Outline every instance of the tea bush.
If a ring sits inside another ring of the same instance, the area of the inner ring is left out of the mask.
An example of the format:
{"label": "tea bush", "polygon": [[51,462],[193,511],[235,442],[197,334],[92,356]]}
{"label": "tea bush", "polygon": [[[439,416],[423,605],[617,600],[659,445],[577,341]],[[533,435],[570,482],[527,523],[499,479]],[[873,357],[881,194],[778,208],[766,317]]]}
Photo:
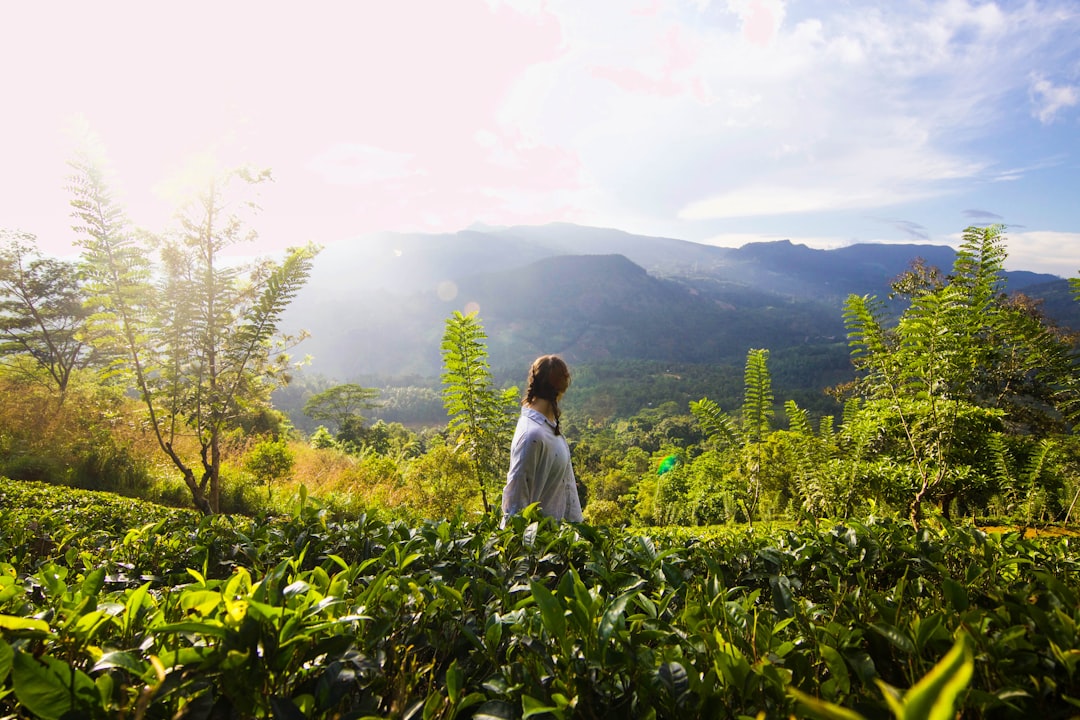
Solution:
{"label": "tea bush", "polygon": [[651,534],[553,523],[528,510],[501,530],[494,518],[408,524],[364,515],[337,517],[301,493],[291,514],[253,518],[207,517],[106,495],[4,479],[0,491],[0,715],[11,717],[362,718],[781,717],[813,711],[824,717],[915,715],[931,695],[950,706],[955,695],[965,717],[1072,717],[1080,706],[1080,567],[1072,538],[1031,539],[958,526],[914,529],[904,521],[851,523],[826,529],[765,526]]}

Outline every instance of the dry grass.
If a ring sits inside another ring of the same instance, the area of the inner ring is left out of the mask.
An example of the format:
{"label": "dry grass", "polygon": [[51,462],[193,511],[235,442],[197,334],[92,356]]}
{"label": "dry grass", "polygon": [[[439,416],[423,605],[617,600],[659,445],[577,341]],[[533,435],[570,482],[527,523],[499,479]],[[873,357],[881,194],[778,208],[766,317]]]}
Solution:
{"label": "dry grass", "polygon": [[1022,532],[1024,538],[1057,537],[1080,537],[1080,527],[1051,525],[1035,527],[1020,525],[991,525],[978,528],[985,532],[995,534],[1004,534],[1016,532]]}

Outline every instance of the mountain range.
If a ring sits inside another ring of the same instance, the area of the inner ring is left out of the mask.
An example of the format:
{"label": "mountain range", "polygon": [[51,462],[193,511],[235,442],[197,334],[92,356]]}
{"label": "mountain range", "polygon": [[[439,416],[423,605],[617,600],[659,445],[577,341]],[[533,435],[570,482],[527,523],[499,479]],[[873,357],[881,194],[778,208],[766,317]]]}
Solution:
{"label": "mountain range", "polygon": [[[489,360],[493,369],[523,368],[539,354],[558,353],[575,365],[617,360],[651,360],[678,363],[741,364],[749,348],[795,351],[846,342],[841,307],[850,293],[887,296],[890,282],[918,258],[948,273],[956,256],[952,247],[932,245],[858,244],[831,250],[817,250],[785,240],[725,248],[676,239],[635,235],[617,230],[561,224],[499,228],[478,227],[452,234],[377,234],[329,245],[314,261],[310,280],[292,302],[282,323],[287,332],[310,331],[296,353],[312,355],[310,371],[342,383],[365,377],[437,377],[441,369],[440,343],[446,320],[454,311],[476,311],[488,337]],[[1080,303],[1073,301],[1067,281],[1052,275],[1022,271],[1006,273],[1007,289],[1043,299],[1046,314],[1063,325],[1080,329]]]}

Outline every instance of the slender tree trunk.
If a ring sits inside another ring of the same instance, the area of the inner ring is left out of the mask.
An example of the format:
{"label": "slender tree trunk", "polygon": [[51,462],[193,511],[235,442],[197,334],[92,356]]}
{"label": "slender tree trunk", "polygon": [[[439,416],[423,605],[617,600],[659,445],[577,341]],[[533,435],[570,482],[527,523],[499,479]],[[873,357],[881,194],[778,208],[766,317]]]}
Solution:
{"label": "slender tree trunk", "polygon": [[194,473],[191,469],[184,467],[182,471],[185,483],[191,493],[193,503],[197,509],[205,515],[213,515],[215,511],[196,479]]}
{"label": "slender tree trunk", "polygon": [[485,514],[490,513],[491,509],[484,480],[484,473],[478,463],[475,469],[476,473],[483,506]]}
{"label": "slender tree trunk", "polygon": [[914,495],[909,504],[909,518],[915,530],[919,530],[921,519],[921,505],[923,497],[925,493],[925,487]]}
{"label": "slender tree trunk", "polygon": [[221,489],[220,485],[221,455],[220,444],[217,430],[215,429],[212,436],[211,445],[210,486],[210,505],[215,513],[220,512],[220,501]]}
{"label": "slender tree trunk", "polygon": [[205,515],[213,514],[214,510],[205,494],[203,488],[197,480],[193,470],[186,465],[176,453],[170,443],[160,439],[161,446],[177,468],[181,471],[185,483],[191,494],[193,503],[197,509]]}

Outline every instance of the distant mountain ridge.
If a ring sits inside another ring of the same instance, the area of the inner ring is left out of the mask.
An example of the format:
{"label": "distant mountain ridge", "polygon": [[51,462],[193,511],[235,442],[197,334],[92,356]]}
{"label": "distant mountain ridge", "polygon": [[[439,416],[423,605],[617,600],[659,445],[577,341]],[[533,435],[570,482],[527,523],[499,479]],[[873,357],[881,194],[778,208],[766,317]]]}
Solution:
{"label": "distant mountain ridge", "polygon": [[[693,363],[739,363],[751,347],[778,349],[843,342],[842,303],[849,293],[886,295],[889,283],[917,257],[948,272],[956,255],[947,245],[854,245],[834,250],[817,250],[785,241],[754,243],[736,249],[566,224],[553,225],[474,229],[452,234],[380,234],[329,246],[315,260],[310,280],[289,308],[284,324],[288,330],[307,329],[312,335],[298,349],[313,356],[311,371],[342,381],[370,374],[438,376],[441,363],[439,344],[447,317],[455,310],[477,309],[486,331],[492,368],[518,367],[542,353],[559,352],[575,363],[637,359]],[[1008,289],[1040,288],[1042,293],[1060,298],[1065,281],[1049,274],[1007,273]],[[1075,303],[1058,308],[1080,325]]]}

